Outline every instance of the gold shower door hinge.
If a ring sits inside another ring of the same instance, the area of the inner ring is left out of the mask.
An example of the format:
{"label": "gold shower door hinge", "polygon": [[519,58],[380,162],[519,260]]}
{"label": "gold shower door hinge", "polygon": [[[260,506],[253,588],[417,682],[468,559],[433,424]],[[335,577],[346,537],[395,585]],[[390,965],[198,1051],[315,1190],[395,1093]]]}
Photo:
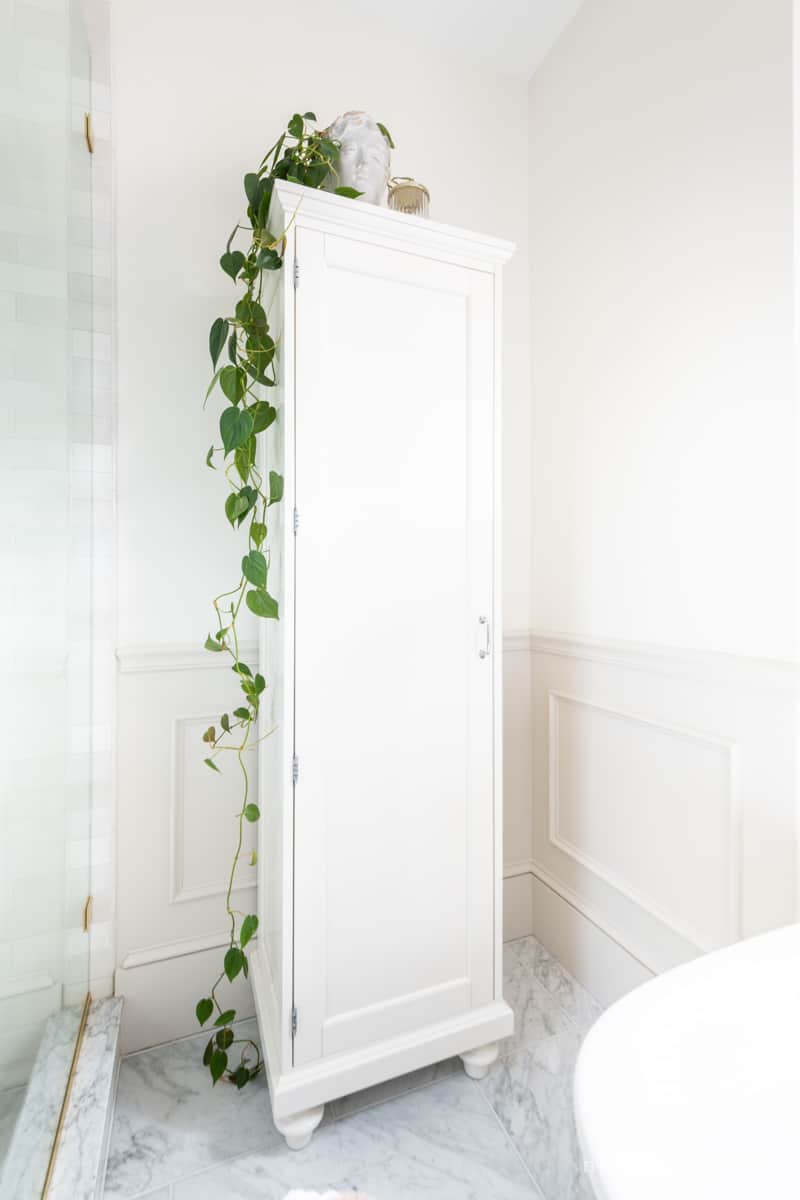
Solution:
{"label": "gold shower door hinge", "polygon": [[84,118],[84,132],[87,149],[90,154],[94,153],[95,147],[91,113],[85,111]]}
{"label": "gold shower door hinge", "polygon": [[83,932],[88,933],[91,924],[93,904],[93,898],[90,894],[86,899],[83,910]]}

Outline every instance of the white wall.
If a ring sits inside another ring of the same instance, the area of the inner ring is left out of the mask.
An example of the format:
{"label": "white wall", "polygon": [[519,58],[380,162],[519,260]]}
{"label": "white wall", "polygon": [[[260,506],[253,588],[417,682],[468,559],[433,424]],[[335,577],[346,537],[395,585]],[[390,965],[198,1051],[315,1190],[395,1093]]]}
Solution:
{"label": "white wall", "polygon": [[702,0],[640,4],[632,0],[589,0],[535,76],[530,89],[532,343],[534,422],[534,627],[778,658],[797,653],[792,354],[792,103],[790,0]]}
{"label": "white wall", "polygon": [[531,82],[529,99],[531,323],[533,469],[532,666],[535,771],[531,870],[567,903],[556,918],[534,915],[545,941],[580,911],[650,970],[795,916],[795,669],[749,664],[748,657],[797,660],[797,450],[792,351],[792,37],[790,0],[653,0],[587,0]]}
{"label": "white wall", "polygon": [[[218,882],[204,857],[203,839],[217,836],[200,822],[186,824],[188,843],[181,849],[169,841],[183,799],[173,768],[177,718],[213,716],[220,711],[219,675],[202,656],[163,653],[170,646],[202,647],[209,621],[209,598],[227,584],[238,561],[234,541],[221,513],[222,485],[203,465],[217,417],[201,410],[209,373],[207,334],[212,318],[228,309],[234,290],[216,265],[232,226],[243,210],[242,175],[256,164],[294,110],[312,109],[327,121],[346,108],[368,108],[391,129],[397,146],[392,171],[416,176],[430,186],[433,218],[513,239],[520,248],[507,273],[505,308],[506,623],[513,628],[528,624],[530,552],[526,85],[428,57],[416,34],[335,27],[338,19],[323,3],[291,7],[237,0],[235,15],[206,0],[188,6],[144,0],[115,0],[113,7],[118,273],[119,458],[118,463],[119,631],[123,668],[119,681],[119,987],[129,995],[127,1046],[190,1030],[194,994],[176,996],[173,1015],[156,1028],[145,1012],[155,972],[172,970],[176,954],[192,953],[192,971],[203,963],[203,945],[223,928]],[[508,836],[512,858],[526,857],[529,838],[529,771],[523,754],[509,769]],[[176,901],[169,888],[177,854],[197,865],[193,886],[205,895]],[[513,677],[527,704],[526,671]],[[413,414],[413,380],[408,380],[409,410]]]}

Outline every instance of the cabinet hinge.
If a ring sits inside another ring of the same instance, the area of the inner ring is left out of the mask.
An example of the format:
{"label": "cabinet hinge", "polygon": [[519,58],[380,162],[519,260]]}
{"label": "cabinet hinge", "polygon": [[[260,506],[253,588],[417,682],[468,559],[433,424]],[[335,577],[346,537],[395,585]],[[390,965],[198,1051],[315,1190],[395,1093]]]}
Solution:
{"label": "cabinet hinge", "polygon": [[297,289],[299,284],[300,272],[299,261],[295,258],[293,270],[294,286],[295,290]]}
{"label": "cabinet hinge", "polygon": [[294,508],[293,513],[293,528],[295,535],[298,531],[299,527],[299,514],[297,508]]}
{"label": "cabinet hinge", "polygon": [[297,1008],[293,1007],[291,1011],[291,1034],[293,1038],[296,1036],[298,1023],[298,1017]]}
{"label": "cabinet hinge", "polygon": [[298,780],[299,774],[299,758],[295,755],[292,760],[292,781],[296,784]]}

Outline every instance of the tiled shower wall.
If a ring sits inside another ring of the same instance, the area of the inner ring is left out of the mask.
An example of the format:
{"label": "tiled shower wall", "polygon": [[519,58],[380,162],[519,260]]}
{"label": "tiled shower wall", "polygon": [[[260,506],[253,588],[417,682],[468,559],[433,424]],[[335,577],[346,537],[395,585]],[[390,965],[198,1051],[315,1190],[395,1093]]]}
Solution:
{"label": "tiled shower wall", "polygon": [[[0,16],[0,512],[0,667],[0,710],[5,746],[0,762],[0,1077],[6,1086],[25,1079],[47,1015],[63,1005],[111,991],[113,870],[112,726],[113,722],[113,442],[110,117],[110,89],[102,38],[108,7],[96,6],[91,32],[99,47],[91,79],[85,27],[78,0],[33,0],[5,3]],[[83,134],[84,112],[93,111],[97,149],[90,160]],[[83,906],[91,886],[95,919],[89,937],[82,930]]]}

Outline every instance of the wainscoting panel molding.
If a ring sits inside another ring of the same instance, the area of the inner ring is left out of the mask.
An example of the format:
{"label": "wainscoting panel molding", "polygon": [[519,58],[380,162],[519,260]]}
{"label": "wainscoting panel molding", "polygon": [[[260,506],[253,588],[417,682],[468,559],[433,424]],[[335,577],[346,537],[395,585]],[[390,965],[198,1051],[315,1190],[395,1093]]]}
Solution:
{"label": "wainscoting panel molding", "polygon": [[[609,1000],[640,979],[740,938],[797,919],[797,836],[795,742],[798,692],[798,665],[532,632],[526,635],[531,674],[532,830],[530,855],[532,924],[537,937],[567,958],[580,977],[583,947],[593,946],[582,981]],[[598,987],[597,964],[602,961],[614,973]],[[520,854],[507,881],[520,879],[525,860]],[[526,634],[514,638],[517,658]]]}
{"label": "wainscoting panel molding", "polygon": [[[605,1004],[654,973],[724,942],[798,919],[794,748],[797,724],[797,665],[520,631],[504,638],[505,938],[536,933]],[[199,734],[221,711],[236,705],[236,682],[220,671],[219,658],[193,646],[132,647],[118,652],[119,905],[116,990],[126,997],[125,1051],[193,1032],[196,996],[220,957],[221,882],[234,845],[233,814],[240,792],[233,772],[212,779],[222,786],[217,809],[206,794]],[[252,911],[245,867],[236,906]],[[237,996],[243,1014],[252,1011],[247,991]],[[558,731],[552,736],[551,704],[557,708]],[[158,1011],[167,987],[172,990],[168,1008]]]}
{"label": "wainscoting panel molding", "polygon": [[[162,652],[152,647],[118,656],[120,667],[117,679],[118,723],[118,925],[115,991],[126,998],[122,1036],[125,1052],[197,1031],[194,1006],[220,971],[225,936],[224,892],[237,841],[236,813],[241,805],[241,776],[233,754],[220,755],[221,774],[206,768],[202,732],[241,699],[233,672],[219,670],[218,656],[189,647],[162,647]],[[236,908],[254,912],[256,868],[250,864],[253,827],[247,826],[248,839],[237,874]],[[235,988],[225,985],[223,996],[245,1016],[253,1012],[248,986]],[[251,778],[255,778],[258,757],[253,753]]]}
{"label": "wainscoting panel molding", "polygon": [[[701,953],[740,938],[740,810],[735,743],[550,690],[548,697],[548,843],[660,922]],[[716,846],[714,857],[691,855],[692,846]],[[642,855],[641,848],[648,843],[660,847],[660,855]],[[680,873],[673,868],[679,859],[683,863]]]}
{"label": "wainscoting panel molding", "polygon": [[[206,897],[225,896],[232,854],[226,858],[220,852],[220,848],[230,843],[236,807],[222,800],[223,788],[221,777],[206,765],[201,754],[203,733],[209,726],[218,725],[219,714],[208,714],[198,717],[177,717],[173,724],[173,784],[171,798],[171,858],[170,899],[173,904],[192,901]],[[247,864],[256,845],[255,826],[244,821],[241,863]],[[248,767],[253,795],[257,795],[257,753],[248,754]],[[240,784],[241,778],[234,756],[224,753],[220,758],[220,766],[226,766]],[[249,886],[240,870],[234,888],[237,892]]]}

